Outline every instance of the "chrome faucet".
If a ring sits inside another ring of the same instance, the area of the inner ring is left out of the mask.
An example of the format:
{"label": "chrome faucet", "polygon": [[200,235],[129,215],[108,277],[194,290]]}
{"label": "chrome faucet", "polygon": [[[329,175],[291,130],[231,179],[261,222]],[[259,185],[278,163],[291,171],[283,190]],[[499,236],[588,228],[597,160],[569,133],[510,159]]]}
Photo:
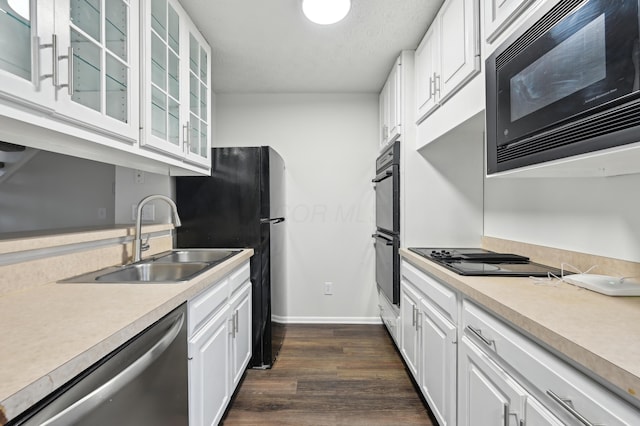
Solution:
{"label": "chrome faucet", "polygon": [[157,200],[163,200],[172,208],[174,220],[174,227],[181,227],[181,221],[179,217],[176,204],[172,199],[166,196],[157,194],[158,195],[151,195],[144,198],[139,202],[137,206],[136,221],[135,236],[133,244],[134,254],[133,263],[141,260],[142,251],[150,247],[146,244],[143,245],[141,235],[141,224],[142,212],[144,205],[150,201]]}

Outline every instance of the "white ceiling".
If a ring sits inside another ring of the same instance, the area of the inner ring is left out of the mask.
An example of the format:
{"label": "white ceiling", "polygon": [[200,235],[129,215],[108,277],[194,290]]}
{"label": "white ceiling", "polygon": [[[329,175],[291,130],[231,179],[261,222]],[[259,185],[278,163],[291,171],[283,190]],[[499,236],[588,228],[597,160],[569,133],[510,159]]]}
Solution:
{"label": "white ceiling", "polygon": [[322,26],[309,22],[301,12],[301,0],[180,0],[182,4],[212,47],[213,90],[217,93],[254,93],[379,92],[395,59],[402,49],[415,49],[442,3],[442,0],[352,0],[351,10],[344,20],[334,25]]}

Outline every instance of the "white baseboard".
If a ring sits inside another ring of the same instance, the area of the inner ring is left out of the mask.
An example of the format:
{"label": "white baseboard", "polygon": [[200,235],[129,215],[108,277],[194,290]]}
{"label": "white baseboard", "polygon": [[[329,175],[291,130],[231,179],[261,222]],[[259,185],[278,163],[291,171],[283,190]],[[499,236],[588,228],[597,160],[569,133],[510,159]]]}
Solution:
{"label": "white baseboard", "polygon": [[272,315],[272,319],[277,322],[287,324],[382,324],[382,321],[380,317],[311,317],[303,316],[299,317],[287,316],[280,316]]}

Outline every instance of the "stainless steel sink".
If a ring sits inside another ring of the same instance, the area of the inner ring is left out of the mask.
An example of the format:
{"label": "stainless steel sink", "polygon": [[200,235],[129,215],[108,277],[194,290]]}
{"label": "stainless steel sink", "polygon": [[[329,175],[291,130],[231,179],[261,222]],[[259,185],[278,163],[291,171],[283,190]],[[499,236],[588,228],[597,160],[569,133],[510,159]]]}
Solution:
{"label": "stainless steel sink", "polygon": [[175,263],[194,262],[219,263],[231,257],[239,252],[241,250],[213,249],[177,249],[167,253],[160,254],[153,258],[153,263]]}
{"label": "stainless steel sink", "polygon": [[124,282],[175,282],[186,281],[200,272],[210,267],[210,264],[202,262],[180,263],[152,263],[144,262],[125,266],[116,271],[97,276],[94,281],[109,283]]}
{"label": "stainless steel sink", "polygon": [[191,279],[241,252],[241,250],[215,249],[179,249],[161,253],[148,259],[127,265],[110,267],[60,281],[62,283],[129,283],[133,284],[142,283],[180,283]]}

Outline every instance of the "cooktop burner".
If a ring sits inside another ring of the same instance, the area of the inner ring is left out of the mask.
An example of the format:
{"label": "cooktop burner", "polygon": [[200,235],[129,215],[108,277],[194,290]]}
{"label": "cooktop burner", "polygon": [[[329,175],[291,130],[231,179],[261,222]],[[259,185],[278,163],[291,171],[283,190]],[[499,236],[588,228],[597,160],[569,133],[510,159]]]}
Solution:
{"label": "cooktop burner", "polygon": [[546,277],[550,273],[559,276],[562,272],[558,269],[530,261],[528,257],[507,253],[497,253],[477,248],[453,248],[449,249],[431,248],[409,248],[409,250],[461,275],[476,276],[539,276]]}

